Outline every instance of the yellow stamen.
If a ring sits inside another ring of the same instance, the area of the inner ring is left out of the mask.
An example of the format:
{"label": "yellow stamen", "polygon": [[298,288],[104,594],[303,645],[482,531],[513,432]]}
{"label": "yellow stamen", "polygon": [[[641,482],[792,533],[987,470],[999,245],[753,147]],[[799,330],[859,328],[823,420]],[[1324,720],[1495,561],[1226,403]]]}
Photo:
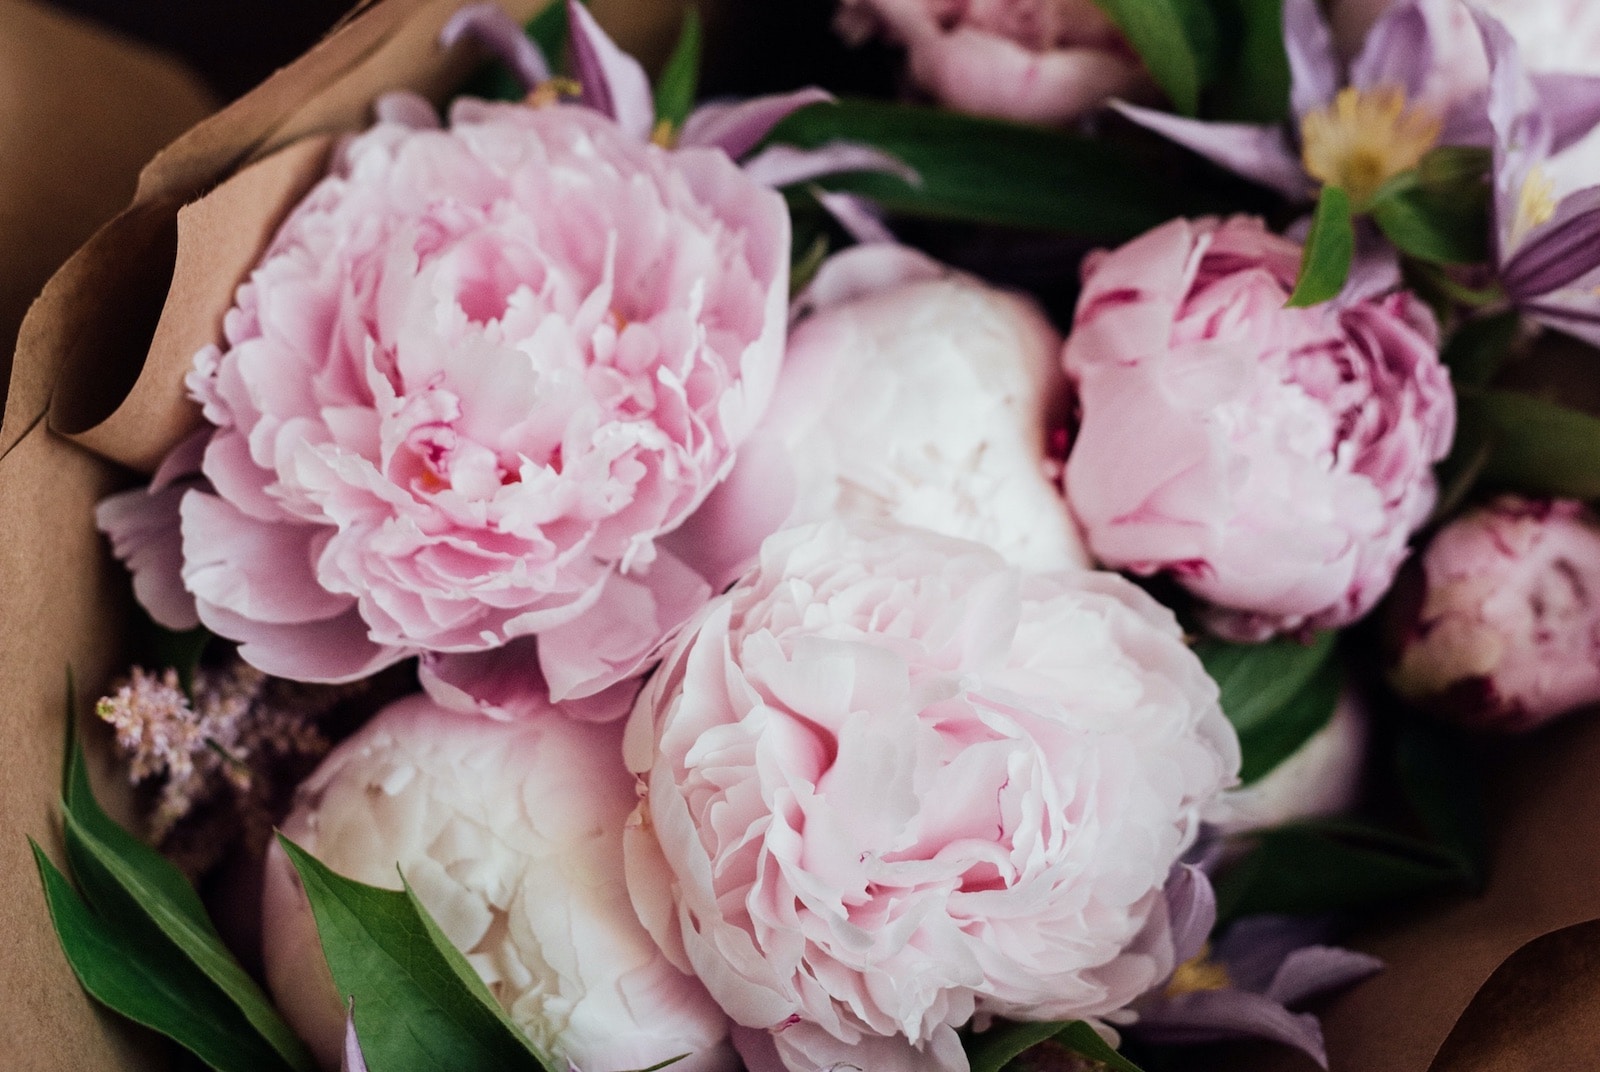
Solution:
{"label": "yellow stamen", "polygon": [[651,142],[663,148],[670,149],[676,146],[679,132],[676,126],[671,120],[663,118],[658,121],[652,131]]}
{"label": "yellow stamen", "polygon": [[1437,142],[1443,125],[1439,117],[1424,108],[1408,106],[1403,89],[1393,86],[1384,86],[1364,91],[1349,87],[1340,91],[1331,106],[1308,113],[1302,121],[1302,161],[1308,173],[1323,183],[1344,188],[1357,208],[1365,206],[1386,181],[1417,166]]}
{"label": "yellow stamen", "polygon": [[1165,989],[1166,995],[1175,997],[1191,993],[1229,989],[1232,983],[1225,966],[1211,959],[1209,943],[1192,959],[1179,966]]}
{"label": "yellow stamen", "polygon": [[1554,215],[1557,205],[1555,185],[1540,167],[1534,166],[1528,174],[1521,189],[1515,219],[1513,224],[1511,245],[1517,245],[1529,232],[1550,220]]}
{"label": "yellow stamen", "polygon": [[542,108],[556,104],[563,98],[576,98],[582,95],[582,85],[574,79],[562,77],[554,77],[535,87],[525,98],[524,103],[531,107]]}

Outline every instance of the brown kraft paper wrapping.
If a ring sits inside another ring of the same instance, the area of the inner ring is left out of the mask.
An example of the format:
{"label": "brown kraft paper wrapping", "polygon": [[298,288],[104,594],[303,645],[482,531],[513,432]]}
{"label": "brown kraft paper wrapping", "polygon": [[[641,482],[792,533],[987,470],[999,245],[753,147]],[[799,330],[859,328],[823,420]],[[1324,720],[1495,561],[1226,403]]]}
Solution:
{"label": "brown kraft paper wrapping", "polygon": [[[358,6],[326,40],[245,97],[188,130],[144,167],[134,194],[132,171],[150,150],[203,113],[197,89],[150,57],[8,0],[0,0],[0,78],[17,83],[0,102],[2,136],[61,138],[64,122],[22,127],[7,110],[58,83],[95,86],[97,108],[84,104],[77,155],[45,158],[29,150],[0,154],[5,227],[36,226],[37,236],[1,245],[15,261],[0,277],[0,325],[9,340],[21,303],[94,223],[123,207],[51,280],[23,325],[0,432],[0,504],[8,527],[0,557],[6,611],[0,657],[13,735],[10,775],[0,789],[3,919],[13,940],[0,967],[0,1042],[35,1068],[133,1067],[139,1056],[78,991],[49,930],[23,835],[53,843],[65,668],[70,662],[88,693],[116,670],[126,586],[107,559],[90,522],[94,500],[129,476],[102,457],[147,472],[197,419],[181,381],[195,350],[216,339],[230,298],[289,207],[320,176],[337,135],[365,126],[375,96],[406,87],[439,97],[470,67],[471,55],[442,55],[433,42],[460,0],[378,0]],[[1486,897],[1395,920],[1360,943],[1388,960],[1389,970],[1330,1005],[1326,1023],[1334,1072],[1478,1072],[1537,1068],[1544,1072],[1600,1068],[1600,922],[1600,796],[1590,772],[1600,769],[1600,722],[1575,722],[1516,745],[1496,788],[1496,865]],[[683,4],[676,0],[594,0],[595,11],[626,48],[659,61],[675,34]],[[1289,1069],[1313,1067],[1277,1051],[1215,1067]],[[93,185],[90,204],[60,204],[61,190]],[[510,13],[525,19],[546,0],[501,0]],[[137,121],[119,113],[118,103],[139,100]],[[118,71],[140,92],[118,93]],[[106,181],[75,182],[94,167]]]}

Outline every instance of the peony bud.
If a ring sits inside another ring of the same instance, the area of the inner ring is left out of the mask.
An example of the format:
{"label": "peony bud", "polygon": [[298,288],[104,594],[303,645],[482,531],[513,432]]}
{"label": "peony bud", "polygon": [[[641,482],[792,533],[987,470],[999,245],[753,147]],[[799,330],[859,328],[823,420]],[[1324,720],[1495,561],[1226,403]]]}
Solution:
{"label": "peony bud", "polygon": [[1600,701],[1600,521],[1580,503],[1568,500],[1534,501],[1506,495],[1451,522],[1439,532],[1420,558],[1420,592],[1395,602],[1393,629],[1396,647],[1389,677],[1398,691],[1412,701],[1475,727],[1513,732],[1527,730],[1575,708]]}
{"label": "peony bud", "polygon": [[1449,378],[1437,355],[1437,326],[1425,306],[1407,291],[1337,307],[1285,308],[1301,262],[1300,246],[1268,232],[1255,218],[1175,220],[1085,264],[1085,284],[1063,359],[1079,391],[1081,426],[1066,467],[1066,493],[1096,558],[1108,565],[1142,574],[1166,573],[1208,604],[1204,619],[1212,630],[1232,640],[1255,641],[1279,633],[1343,626],[1365,614],[1390,586],[1412,533],[1427,517],[1437,493],[1431,466],[1446,454],[1454,431],[1455,406]]}
{"label": "peony bud", "polygon": [[[508,1013],[538,1045],[589,1072],[621,1072],[692,1054],[674,1067],[693,1072],[725,1072],[735,1067],[724,1016],[697,981],[671,966],[633,913],[623,876],[622,829],[635,801],[634,782],[621,763],[621,721],[602,725],[566,719],[552,712],[523,721],[505,722],[449,712],[420,695],[393,704],[337,749],[298,791],[296,808],[283,825],[284,833],[338,873],[372,885],[397,889],[401,872],[451,942],[461,949]],[[309,903],[286,856],[275,844],[268,862],[263,902],[263,941],[268,981],[286,1017],[328,1067],[337,1066],[346,1015],[319,949]]]}

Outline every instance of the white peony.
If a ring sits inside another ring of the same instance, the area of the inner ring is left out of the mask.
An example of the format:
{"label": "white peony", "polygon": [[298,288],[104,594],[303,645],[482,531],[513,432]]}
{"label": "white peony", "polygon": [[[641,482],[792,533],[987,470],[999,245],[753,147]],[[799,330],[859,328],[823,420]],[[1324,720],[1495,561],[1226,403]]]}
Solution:
{"label": "white peony", "polygon": [[[498,1000],[536,1043],[588,1072],[624,1072],[690,1053],[673,1068],[688,1072],[724,1072],[736,1067],[725,1017],[697,981],[674,968],[657,948],[632,911],[623,875],[622,828],[635,803],[634,782],[621,761],[622,722],[595,725],[546,714],[510,723],[447,711],[420,695],[393,704],[334,752],[302,787],[283,832],[335,871],[371,885],[397,889],[402,871],[426,908],[487,983]],[[275,845],[267,869],[262,916],[267,979],[287,1018],[329,1067],[337,1067],[345,1014],[318,946],[310,907],[286,857]]]}

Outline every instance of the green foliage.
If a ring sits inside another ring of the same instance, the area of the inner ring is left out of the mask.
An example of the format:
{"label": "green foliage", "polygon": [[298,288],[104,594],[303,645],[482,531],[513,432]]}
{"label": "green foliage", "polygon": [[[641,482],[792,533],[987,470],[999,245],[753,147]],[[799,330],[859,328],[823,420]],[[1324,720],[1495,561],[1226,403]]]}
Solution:
{"label": "green foliage", "polygon": [[1282,637],[1260,644],[1232,644],[1212,639],[1203,639],[1194,646],[1197,655],[1220,687],[1222,709],[1239,734],[1243,756],[1241,778],[1247,784],[1267,775],[1327,724],[1335,709],[1344,676],[1336,655],[1336,632],[1321,632],[1311,645]]}
{"label": "green foliage", "polygon": [[1110,1072],[1142,1072],[1139,1068],[1105,1043],[1089,1024],[1081,1021],[1065,1022],[998,1022],[990,1030],[966,1036],[964,1043],[972,1072],[1001,1072],[1017,1057],[1038,1044],[1050,1042],[1071,1053],[1097,1062]]}
{"label": "green foliage", "polygon": [[655,90],[655,108],[658,121],[670,123],[674,129],[681,128],[693,108],[699,85],[702,47],[702,25],[697,9],[689,8],[685,14],[678,42],[662,73]]}
{"label": "green foliage", "polygon": [[1209,118],[1238,122],[1277,123],[1288,119],[1290,76],[1283,39],[1282,0],[1213,0],[1223,49],[1219,58],[1218,78],[1207,98]]}
{"label": "green foliage", "polygon": [[1198,113],[1201,90],[1215,77],[1218,51],[1218,29],[1211,5],[1204,0],[1095,0],[1101,9],[1114,21],[1179,113],[1192,116]]}
{"label": "green foliage", "polygon": [[1354,255],[1355,239],[1351,202],[1343,189],[1327,185],[1322,190],[1305,244],[1298,281],[1287,303],[1288,307],[1307,307],[1327,301],[1339,294],[1348,278]]}
{"label": "green foliage", "polygon": [[400,892],[379,889],[341,877],[280,834],[279,843],[298,872],[312,908],[322,947],[341,998],[353,1000],[363,1016],[360,1026],[364,1056],[373,1072],[401,1072],[423,1068],[447,1068],[455,1072],[564,1071],[564,1066],[538,1053],[499,1007],[463,956],[447,941],[408,888]]}
{"label": "green foliage", "polygon": [[1450,371],[1453,383],[1458,387],[1484,388],[1495,378],[1511,351],[1520,327],[1520,316],[1514,309],[1470,319],[1457,328],[1442,351],[1441,358]]}
{"label": "green foliage", "polygon": [[1550,400],[1509,390],[1462,390],[1458,392],[1458,441],[1471,442],[1478,438],[1488,444],[1488,456],[1482,470],[1483,480],[1494,485],[1529,494],[1591,499],[1600,497],[1600,419]]}
{"label": "green foliage", "polygon": [[969,116],[947,111],[865,100],[848,100],[803,108],[780,123],[769,140],[809,149],[840,140],[872,146],[903,162],[918,174],[916,184],[887,174],[868,173],[831,177],[820,181],[823,188],[864,194],[894,214],[994,224],[1068,233],[1103,241],[1124,241],[1173,217],[1225,210],[1226,206],[1192,190],[1176,189],[1134,154],[1112,143],[1039,127]]}
{"label": "green foliage", "polygon": [[1483,149],[1448,147],[1431,151],[1417,168],[1395,177],[1376,193],[1369,211],[1375,223],[1401,252],[1431,264],[1452,265],[1480,263],[1489,257],[1489,153]]}

